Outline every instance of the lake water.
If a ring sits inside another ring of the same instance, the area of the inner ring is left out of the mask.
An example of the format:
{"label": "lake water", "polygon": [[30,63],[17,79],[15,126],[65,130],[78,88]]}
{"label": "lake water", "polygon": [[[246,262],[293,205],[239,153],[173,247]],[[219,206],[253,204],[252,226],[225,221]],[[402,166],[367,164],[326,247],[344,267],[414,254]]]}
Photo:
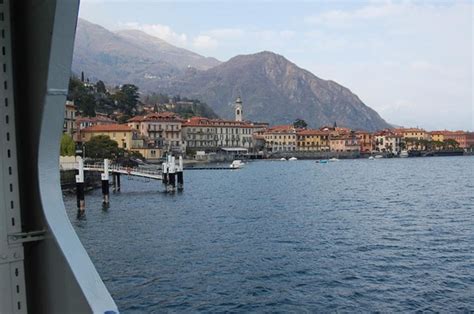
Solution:
{"label": "lake water", "polygon": [[428,311],[461,312],[474,310],[474,157],[433,157],[419,158],[366,160],[343,160],[320,165],[312,161],[257,161],[248,163],[243,169],[230,171],[185,171],[185,192],[172,195],[164,194],[161,182],[122,178],[122,193],[111,194],[111,205],[108,211],[101,210],[101,189],[86,194],[86,219],[77,220],[75,196],[64,196],[70,219],[102,278],[122,312],[263,312],[278,312]]}

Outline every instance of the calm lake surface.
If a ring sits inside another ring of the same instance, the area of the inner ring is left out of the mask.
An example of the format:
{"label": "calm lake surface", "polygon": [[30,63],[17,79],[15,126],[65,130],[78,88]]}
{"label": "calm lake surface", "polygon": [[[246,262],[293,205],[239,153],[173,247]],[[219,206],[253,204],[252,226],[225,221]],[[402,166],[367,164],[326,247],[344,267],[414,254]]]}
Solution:
{"label": "calm lake surface", "polygon": [[165,194],[161,182],[122,178],[122,192],[111,194],[111,205],[107,212],[102,210],[100,188],[86,195],[86,219],[77,220],[75,196],[64,196],[70,219],[102,278],[122,312],[289,312],[417,311],[465,312],[474,310],[474,157],[432,157],[426,158],[343,160],[320,165],[312,161],[258,161],[247,163],[244,169],[229,171],[185,171],[185,191],[174,195]]}

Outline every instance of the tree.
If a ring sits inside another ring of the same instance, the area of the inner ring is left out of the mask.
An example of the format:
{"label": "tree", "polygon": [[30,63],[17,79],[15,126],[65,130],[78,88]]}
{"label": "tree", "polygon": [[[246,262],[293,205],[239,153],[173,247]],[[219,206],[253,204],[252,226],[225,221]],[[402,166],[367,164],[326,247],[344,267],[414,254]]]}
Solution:
{"label": "tree", "polygon": [[114,99],[116,103],[118,108],[125,114],[129,115],[133,115],[134,111],[136,111],[137,104],[139,98],[138,87],[132,84],[124,84],[116,94],[114,94]]}
{"label": "tree", "polygon": [[302,119],[296,119],[293,124],[294,127],[297,128],[305,128],[307,127],[307,123]]}
{"label": "tree", "polygon": [[124,152],[123,150],[119,148],[117,143],[109,138],[109,136],[103,135],[93,136],[89,141],[85,143],[85,151],[86,157],[93,158],[98,158],[102,159],[106,158],[110,159],[114,159],[120,156],[123,156]]}
{"label": "tree", "polygon": [[107,92],[105,85],[103,81],[99,80],[96,84],[96,89],[98,93],[106,94]]}
{"label": "tree", "polygon": [[452,139],[446,139],[445,141],[444,139],[444,144],[445,144],[447,149],[457,149],[459,147],[459,143],[456,140]]}
{"label": "tree", "polygon": [[60,146],[60,155],[63,156],[74,156],[75,154],[75,144],[71,136],[70,136],[66,133],[64,133],[61,139]]}
{"label": "tree", "polygon": [[82,113],[83,115],[88,116],[95,116],[95,110],[96,104],[92,89],[85,86],[84,83],[75,77],[71,77],[69,84],[68,97],[69,100],[73,100],[78,108]]}

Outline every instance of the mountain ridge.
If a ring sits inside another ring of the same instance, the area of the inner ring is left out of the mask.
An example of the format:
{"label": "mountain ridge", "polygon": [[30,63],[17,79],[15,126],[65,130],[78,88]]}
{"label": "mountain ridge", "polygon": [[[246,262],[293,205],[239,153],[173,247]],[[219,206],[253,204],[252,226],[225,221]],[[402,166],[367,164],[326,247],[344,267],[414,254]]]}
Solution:
{"label": "mountain ridge", "polygon": [[298,118],[305,119],[311,128],[335,123],[355,129],[377,130],[391,126],[373,110],[364,104],[359,97],[343,86],[332,80],[325,80],[298,66],[281,55],[268,51],[245,55],[238,55],[225,62],[221,62],[213,58],[208,58],[182,48],[175,47],[165,41],[138,30],[124,30],[111,32],[100,26],[80,19],[77,30],[73,67],[74,71],[83,71],[93,79],[101,79],[111,84],[131,83],[136,84],[143,91],[151,91],[198,99],[209,104],[216,113],[225,118],[233,118],[232,102],[240,95],[243,99],[245,117],[250,120],[267,121],[273,124],[291,123]]}

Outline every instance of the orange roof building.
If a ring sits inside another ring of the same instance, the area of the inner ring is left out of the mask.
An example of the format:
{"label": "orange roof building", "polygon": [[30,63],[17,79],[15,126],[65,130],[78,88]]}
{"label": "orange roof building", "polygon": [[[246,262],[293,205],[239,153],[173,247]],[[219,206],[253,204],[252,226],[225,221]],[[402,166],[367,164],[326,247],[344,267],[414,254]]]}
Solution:
{"label": "orange roof building", "polygon": [[137,132],[127,125],[121,124],[108,124],[104,125],[95,125],[81,130],[81,141],[86,142],[90,141],[93,136],[103,135],[107,136],[114,141],[117,142],[119,148],[127,149],[128,150],[132,148],[133,141],[137,139]]}
{"label": "orange roof building", "polygon": [[297,150],[302,151],[329,151],[330,147],[329,146],[329,142],[330,132],[326,131],[317,130],[309,129],[302,130],[298,130],[296,134],[297,136]]}
{"label": "orange roof building", "polygon": [[186,120],[183,124],[183,136],[188,149],[198,151],[198,150],[210,152],[229,149],[239,149],[245,151],[253,149],[255,141],[253,135],[263,130],[266,127],[260,124],[256,125],[247,121],[241,121],[218,119],[212,119],[201,117],[193,117]]}
{"label": "orange roof building", "polygon": [[181,153],[185,152],[185,143],[182,136],[182,125],[184,120],[175,113],[171,112],[156,112],[141,116],[137,116],[128,120],[128,125],[135,130],[139,132],[142,136],[155,141],[159,147],[168,152]]}

